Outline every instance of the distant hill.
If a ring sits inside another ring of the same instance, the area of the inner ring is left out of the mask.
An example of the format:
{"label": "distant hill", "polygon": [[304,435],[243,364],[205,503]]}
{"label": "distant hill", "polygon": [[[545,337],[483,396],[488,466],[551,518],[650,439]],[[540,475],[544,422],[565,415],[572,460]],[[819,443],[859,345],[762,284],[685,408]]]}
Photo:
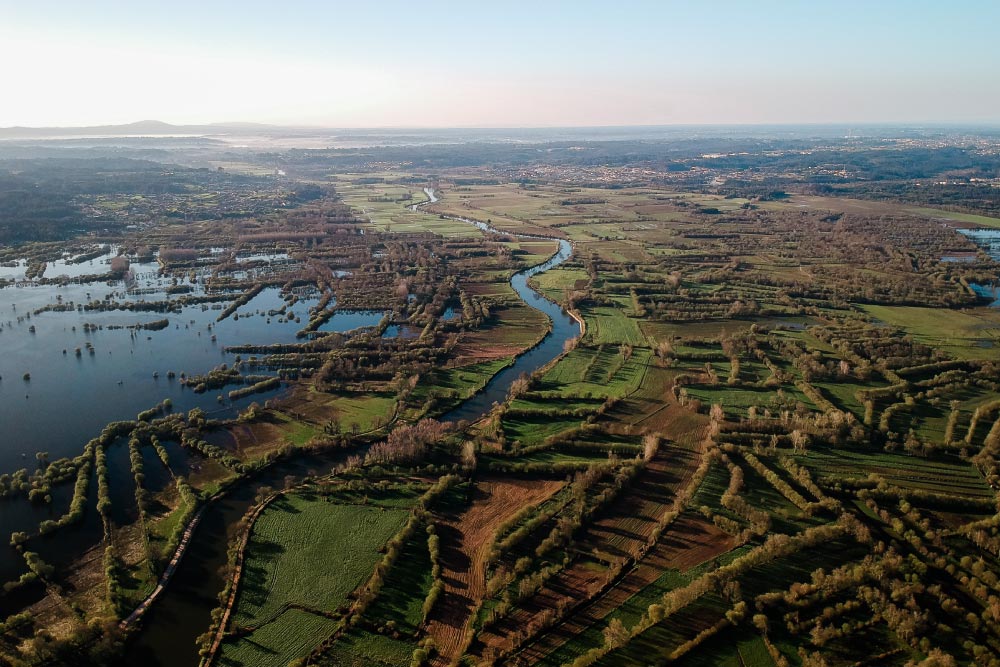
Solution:
{"label": "distant hill", "polygon": [[276,126],[244,122],[224,123],[215,123],[204,125],[176,125],[156,120],[144,120],[126,124],[67,127],[25,127],[21,126],[0,128],[0,139],[13,139],[80,136],[117,136],[140,135],[157,136],[183,134],[213,134],[242,133],[278,130]]}

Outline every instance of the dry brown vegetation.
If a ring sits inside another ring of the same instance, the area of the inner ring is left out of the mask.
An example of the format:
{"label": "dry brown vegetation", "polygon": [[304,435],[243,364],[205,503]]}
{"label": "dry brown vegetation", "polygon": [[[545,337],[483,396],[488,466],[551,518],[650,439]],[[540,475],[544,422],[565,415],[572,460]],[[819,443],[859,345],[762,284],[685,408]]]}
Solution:
{"label": "dry brown vegetation", "polygon": [[557,491],[564,484],[560,481],[483,479],[476,482],[469,507],[459,513],[439,516],[439,533],[444,543],[441,556],[445,592],[428,625],[428,633],[439,647],[441,664],[447,664],[460,655],[473,612],[485,593],[486,575],[486,556],[496,527],[524,508],[541,502]]}

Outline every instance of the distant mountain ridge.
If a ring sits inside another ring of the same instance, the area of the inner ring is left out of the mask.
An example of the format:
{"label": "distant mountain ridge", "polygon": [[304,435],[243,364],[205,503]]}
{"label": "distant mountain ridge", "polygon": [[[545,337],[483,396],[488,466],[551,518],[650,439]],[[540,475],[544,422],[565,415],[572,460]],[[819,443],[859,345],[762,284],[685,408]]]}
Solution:
{"label": "distant mountain ridge", "polygon": [[277,126],[245,122],[215,123],[199,125],[176,125],[157,120],[144,120],[131,123],[115,125],[60,127],[33,127],[19,126],[0,128],[0,139],[11,138],[33,138],[100,135],[105,136],[145,135],[206,134],[245,133],[253,131],[276,130]]}

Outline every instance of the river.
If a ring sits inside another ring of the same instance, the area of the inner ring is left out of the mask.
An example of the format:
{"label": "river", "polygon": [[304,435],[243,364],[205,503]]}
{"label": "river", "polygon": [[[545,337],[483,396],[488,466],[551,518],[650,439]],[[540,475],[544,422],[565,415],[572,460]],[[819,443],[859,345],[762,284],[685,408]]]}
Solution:
{"label": "river", "polygon": [[[199,659],[195,639],[210,627],[212,609],[218,605],[218,596],[225,582],[220,572],[225,564],[227,547],[236,530],[236,523],[252,505],[261,486],[281,487],[288,475],[296,478],[328,470],[347,454],[335,453],[328,456],[305,458],[277,464],[258,477],[238,485],[223,498],[212,503],[206,510],[186,554],[180,563],[170,584],[144,619],[142,627],[130,643],[126,663],[157,667],[198,665]],[[503,401],[514,380],[524,373],[529,374],[553,360],[563,351],[565,342],[582,334],[582,326],[558,305],[529,286],[529,278],[563,263],[572,255],[572,247],[566,240],[559,240],[559,251],[545,262],[517,273],[511,279],[511,286],[528,305],[544,313],[552,322],[552,328],[538,345],[518,357],[513,364],[494,376],[482,390],[446,414],[443,419],[454,421],[476,419],[487,412],[495,401]],[[543,237],[499,231],[481,222],[452,216],[445,216],[480,227],[485,232],[532,239]],[[410,207],[415,211],[424,205],[438,201],[434,190],[427,188],[428,201]]]}
{"label": "river", "polygon": [[[475,420],[489,411],[494,402],[503,402],[512,383],[523,374],[530,374],[548,363],[562,353],[566,341],[581,335],[581,325],[560,306],[531,287],[528,282],[531,277],[564,263],[572,255],[572,246],[566,240],[500,231],[482,222],[461,217],[445,215],[446,218],[471,224],[486,232],[527,239],[558,240],[559,250],[545,262],[516,273],[511,280],[511,286],[525,303],[546,315],[552,324],[551,330],[538,345],[516,358],[515,362],[494,376],[482,390],[446,414],[441,418],[448,421]],[[425,188],[428,201],[411,206],[413,210],[438,201],[434,189]]]}

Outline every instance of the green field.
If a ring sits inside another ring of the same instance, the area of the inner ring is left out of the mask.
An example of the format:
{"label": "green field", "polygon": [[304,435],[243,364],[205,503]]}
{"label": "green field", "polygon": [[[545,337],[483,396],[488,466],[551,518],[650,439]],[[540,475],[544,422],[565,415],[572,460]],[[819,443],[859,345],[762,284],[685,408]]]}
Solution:
{"label": "green field", "polygon": [[761,637],[751,630],[742,628],[725,630],[710,641],[703,644],[679,660],[676,664],[685,667],[774,667],[775,663]]}
{"label": "green field", "polygon": [[512,418],[504,419],[503,426],[508,441],[512,443],[519,442],[523,446],[529,446],[539,444],[548,437],[578,426],[582,420],[578,418],[556,418],[540,416],[536,418]]}
{"label": "green field", "polygon": [[455,367],[433,369],[429,374],[428,381],[422,383],[414,390],[413,397],[415,401],[423,402],[431,398],[437,399],[435,409],[442,410],[472,395],[484,387],[494,375],[512,362],[512,358],[502,358],[497,360]]}
{"label": "green field", "polygon": [[224,642],[219,653],[218,664],[227,666],[238,665],[257,667],[285,667],[293,660],[305,655],[320,641],[334,632],[339,626],[339,622],[323,616],[293,608],[284,612],[274,620],[261,626],[248,636],[239,640]]}
{"label": "green field", "polygon": [[[706,406],[720,403],[726,414],[735,417],[746,417],[748,409],[752,406],[776,409],[780,405],[789,405],[793,406],[797,403],[801,403],[808,407],[812,407],[812,401],[795,388],[787,385],[782,387],[784,397],[781,402],[777,402],[777,396],[775,391],[771,389],[743,388],[734,388],[721,384],[716,386],[702,385],[693,385],[686,387],[689,398],[700,400]],[[725,364],[712,364],[720,369],[720,376],[724,376],[722,370]]]}
{"label": "green field", "polygon": [[316,664],[322,667],[409,667],[414,646],[410,643],[380,634],[355,629],[348,632],[339,638],[328,651],[324,652]]}
{"label": "green field", "polygon": [[997,309],[981,308],[960,311],[935,308],[865,305],[861,307],[865,312],[883,322],[901,328],[921,342],[944,349],[959,358],[980,359],[995,359],[997,354],[994,345],[1000,345],[1000,313]]}
{"label": "green field", "polygon": [[644,346],[649,344],[640,330],[637,320],[627,317],[622,310],[612,307],[597,307],[584,310],[583,315],[587,324],[587,332],[585,336],[585,342],[595,345],[602,344],[627,344],[635,346]]}
{"label": "green field", "polygon": [[832,480],[865,477],[872,472],[885,478],[891,483],[905,489],[921,490],[944,494],[983,498],[988,498],[993,496],[989,486],[975,467],[954,457],[949,460],[930,460],[892,453],[825,449],[811,452],[800,460],[801,464],[816,469],[817,473]]}
{"label": "green field", "polygon": [[[366,581],[380,557],[379,548],[402,527],[409,513],[405,510],[351,505],[335,505],[324,500],[292,494],[275,502],[257,519],[247,548],[243,574],[232,620],[233,625],[254,628],[253,632],[239,640],[224,642],[221,654],[222,660],[245,665],[284,665],[317,643],[337,625],[336,621],[320,614],[334,612],[348,600],[347,595]],[[303,608],[288,608],[289,603]]]}
{"label": "green field", "polygon": [[575,290],[577,283],[584,284],[588,281],[588,275],[585,270],[560,266],[532,277],[533,283],[548,297],[558,302],[563,300],[565,290]]}
{"label": "green field", "polygon": [[[643,379],[646,367],[652,362],[652,352],[645,348],[635,349],[629,359],[625,359],[617,346],[608,345],[600,349],[588,347],[578,347],[558,361],[542,378],[536,388],[536,392],[558,392],[566,396],[621,397],[637,389]],[[524,402],[519,400],[514,406]]]}
{"label": "green field", "polygon": [[[342,184],[339,189],[343,194],[345,202],[356,210],[360,217],[377,229],[399,233],[416,233],[429,232],[448,237],[478,237],[483,234],[474,226],[467,223],[441,218],[421,212],[410,210],[409,205],[426,201],[427,197],[420,186],[411,184],[377,183],[358,183]],[[411,199],[404,199],[407,195]]]}
{"label": "green field", "polygon": [[387,576],[376,600],[366,612],[365,617],[375,623],[380,624],[392,621],[401,632],[415,633],[422,620],[422,605],[433,582],[431,574],[431,562],[428,547],[428,534],[423,530],[418,530],[405,544],[399,557]]}
{"label": "green field", "polygon": [[973,214],[962,213],[926,207],[907,207],[903,209],[910,213],[929,217],[935,219],[946,220],[966,223],[985,227],[1000,228],[1000,218],[991,217]]}
{"label": "green field", "polygon": [[370,430],[375,426],[377,420],[381,420],[383,424],[392,416],[396,403],[395,397],[389,394],[380,394],[372,392],[367,394],[342,394],[332,403],[335,413],[344,428],[353,423],[358,423],[362,432]]}

